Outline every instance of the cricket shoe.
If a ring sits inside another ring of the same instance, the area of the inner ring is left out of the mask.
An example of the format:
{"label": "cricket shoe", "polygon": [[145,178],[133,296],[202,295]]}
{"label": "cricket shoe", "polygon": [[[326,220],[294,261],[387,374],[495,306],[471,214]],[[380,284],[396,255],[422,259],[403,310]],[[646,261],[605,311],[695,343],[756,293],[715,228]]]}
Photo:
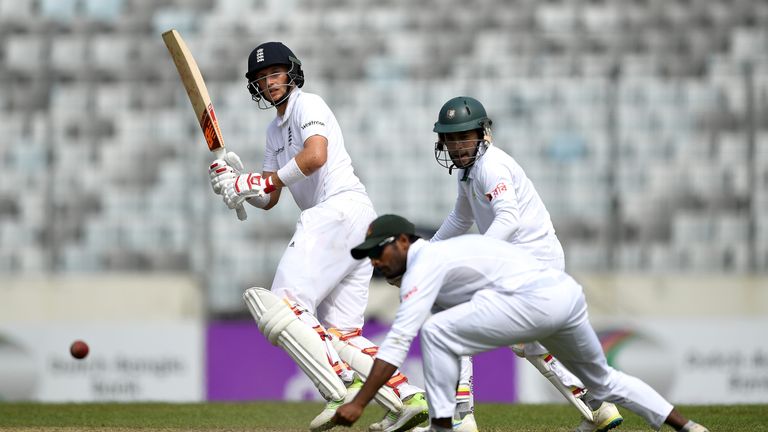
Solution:
{"label": "cricket shoe", "polygon": [[[457,432],[479,432],[475,420],[474,415],[470,413],[460,420],[455,418],[453,420],[452,431]],[[430,425],[425,427],[418,427],[411,430],[411,432],[429,432],[433,431]]]}
{"label": "cricket shoe", "polygon": [[403,400],[403,409],[399,412],[388,411],[382,420],[369,426],[369,432],[402,432],[407,431],[429,419],[427,402],[423,393],[416,393]]}
{"label": "cricket shoe", "polygon": [[345,403],[350,402],[360,390],[363,386],[363,382],[356,374],[355,377],[351,384],[347,385],[347,393],[344,399],[328,401],[325,406],[322,412],[314,418],[310,424],[310,431],[315,432],[319,432],[329,430],[337,425],[331,420],[339,407]]}
{"label": "cricket shoe", "polygon": [[575,430],[575,432],[604,432],[616,428],[623,422],[623,418],[614,404],[603,402],[599,408],[593,412],[594,423],[584,419],[581,423]]}
{"label": "cricket shoe", "polygon": [[710,432],[707,428],[702,425],[697,423],[694,423],[688,427],[687,431],[690,432]]}
{"label": "cricket shoe", "polygon": [[453,431],[458,432],[478,432],[477,425],[473,413],[468,413],[470,414],[465,415],[463,419],[458,420],[454,418],[453,425]]}

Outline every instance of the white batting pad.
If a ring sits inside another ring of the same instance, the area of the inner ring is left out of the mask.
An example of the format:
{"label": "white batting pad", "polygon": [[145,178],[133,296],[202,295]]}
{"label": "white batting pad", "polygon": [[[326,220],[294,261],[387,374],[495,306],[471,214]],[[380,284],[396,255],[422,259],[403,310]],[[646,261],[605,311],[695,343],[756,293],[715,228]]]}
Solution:
{"label": "white batting pad", "polygon": [[[334,349],[338,352],[340,358],[349,365],[352,370],[354,371],[365,381],[368,377],[374,362],[374,358],[363,352],[358,348],[342,340],[335,334],[332,340]],[[403,409],[403,404],[401,400],[391,387],[383,386],[378,390],[374,399],[382,406],[390,411],[399,412]]]}
{"label": "white batting pad", "polygon": [[253,287],[246,290],[243,297],[260,330],[273,345],[279,346],[286,351],[312,381],[326,400],[342,400],[346,395],[346,387],[328,362],[323,343],[317,332],[300,320],[291,309],[286,302],[264,288]]}

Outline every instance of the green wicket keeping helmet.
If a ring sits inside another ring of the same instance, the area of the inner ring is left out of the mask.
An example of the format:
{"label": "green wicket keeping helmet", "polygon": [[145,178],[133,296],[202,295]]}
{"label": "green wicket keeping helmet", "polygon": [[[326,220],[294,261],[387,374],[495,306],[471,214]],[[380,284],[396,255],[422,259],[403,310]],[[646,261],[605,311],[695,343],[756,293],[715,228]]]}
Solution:
{"label": "green wicket keeping helmet", "polygon": [[492,122],[487,115],[484,107],[479,101],[471,97],[461,96],[452,99],[445,103],[441,109],[439,115],[438,120],[434,125],[433,131],[437,133],[448,133],[465,131],[477,129],[483,129],[487,126],[490,126]]}
{"label": "green wicket keeping helmet", "polygon": [[[492,120],[488,117],[485,109],[479,101],[471,97],[465,96],[460,96],[451,99],[444,104],[440,110],[438,120],[434,125],[433,131],[437,133],[439,138],[435,145],[435,158],[440,165],[449,169],[450,174],[454,168],[468,169],[478,159],[483,155],[489,144],[484,137],[490,137]],[[474,149],[474,153],[469,162],[460,162],[456,155],[457,151],[449,149],[458,145],[461,141],[447,141],[444,134],[462,132],[478,130],[480,137]],[[452,159],[451,152],[455,152]]]}

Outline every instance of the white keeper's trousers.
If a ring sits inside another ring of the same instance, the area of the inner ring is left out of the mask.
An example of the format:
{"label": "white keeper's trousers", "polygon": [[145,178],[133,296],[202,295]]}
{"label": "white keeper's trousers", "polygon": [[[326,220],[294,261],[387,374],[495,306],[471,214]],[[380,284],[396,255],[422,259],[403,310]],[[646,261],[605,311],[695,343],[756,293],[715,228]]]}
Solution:
{"label": "white keeper's trousers", "polygon": [[618,404],[640,415],[657,431],[673,408],[671,404],[644,382],[614,369],[608,365],[600,343],[588,320],[587,307],[582,287],[569,277],[563,274],[560,278],[541,282],[536,286],[525,287],[508,294],[487,290],[478,291],[470,301],[433,315],[421,329],[421,340],[426,386],[431,418],[449,418],[453,416],[456,402],[455,394],[460,372],[460,357],[527,342],[538,341],[566,367],[580,379],[596,399]]}

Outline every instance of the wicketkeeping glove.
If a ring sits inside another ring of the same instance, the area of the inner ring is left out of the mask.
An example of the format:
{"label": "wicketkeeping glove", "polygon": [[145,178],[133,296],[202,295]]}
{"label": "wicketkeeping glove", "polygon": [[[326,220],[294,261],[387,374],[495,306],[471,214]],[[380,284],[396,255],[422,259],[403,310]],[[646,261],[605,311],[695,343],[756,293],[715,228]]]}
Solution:
{"label": "wicketkeeping glove", "polygon": [[226,205],[232,209],[242,204],[246,199],[251,198],[265,197],[269,193],[276,189],[272,183],[269,177],[264,178],[258,173],[248,173],[239,175],[232,181],[225,181],[222,183],[223,191],[223,199]]}
{"label": "wicketkeeping glove", "polygon": [[214,193],[218,194],[222,194],[224,190],[224,184],[234,181],[239,174],[243,171],[244,167],[241,160],[237,154],[233,152],[227,152],[223,159],[215,159],[209,167],[209,176]]}

